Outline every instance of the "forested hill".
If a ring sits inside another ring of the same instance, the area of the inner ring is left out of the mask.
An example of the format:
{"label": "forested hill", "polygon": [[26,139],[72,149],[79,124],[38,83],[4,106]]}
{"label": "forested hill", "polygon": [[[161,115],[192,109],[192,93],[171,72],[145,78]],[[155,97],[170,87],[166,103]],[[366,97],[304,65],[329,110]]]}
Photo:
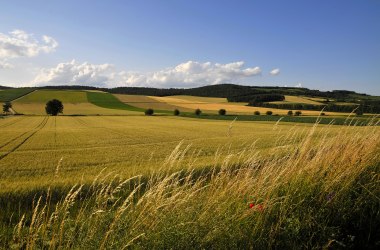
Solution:
{"label": "forested hill", "polygon": [[334,99],[340,101],[374,100],[379,100],[380,97],[370,96],[371,95],[357,93],[353,91],[341,90],[325,91],[313,90],[305,88],[285,87],[272,87],[250,86],[246,86],[231,84],[220,84],[216,85],[211,85],[200,87],[184,89],[180,88],[170,88],[166,89],[162,88],[136,87],[99,88],[86,86],[49,86],[41,87],[39,88],[58,89],[74,89],[79,90],[83,89],[100,90],[112,93],[123,94],[141,95],[160,96],[183,95],[187,95],[211,97],[226,97],[224,98],[239,96],[245,96],[261,94],[275,94],[301,96],[321,97]]}

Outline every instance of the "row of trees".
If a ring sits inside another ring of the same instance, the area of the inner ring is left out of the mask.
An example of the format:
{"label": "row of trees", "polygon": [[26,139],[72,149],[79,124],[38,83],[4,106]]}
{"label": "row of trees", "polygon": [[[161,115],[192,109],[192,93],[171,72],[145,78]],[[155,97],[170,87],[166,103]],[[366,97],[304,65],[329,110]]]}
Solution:
{"label": "row of trees", "polygon": [[[292,110],[289,110],[287,114],[287,115],[291,116],[293,115],[298,116],[302,115],[302,112],[300,111],[295,111],[294,114]],[[154,110],[150,108],[146,110],[145,111],[145,115],[146,115],[150,116],[154,114]],[[224,109],[220,109],[218,112],[219,115],[223,116],[227,114],[227,111]],[[194,112],[194,114],[198,116],[202,114],[202,112],[200,109],[196,109]],[[180,111],[177,109],[175,109],[173,113],[176,116],[180,115]],[[269,110],[264,114],[269,115],[273,115],[273,112]],[[256,111],[255,110],[254,115],[261,115],[260,111]],[[325,115],[325,113],[322,113],[322,115]]]}
{"label": "row of trees", "polygon": [[[292,110],[289,110],[287,114],[287,115],[291,116],[293,115],[298,116],[302,115],[302,112],[300,111],[295,111],[294,114]],[[273,112],[269,110],[264,114],[269,115],[273,115]],[[255,110],[254,115],[261,115],[260,111],[256,111]]]}
{"label": "row of trees", "polygon": [[[148,115],[149,116],[154,114],[154,110],[150,108],[145,110],[145,115]],[[227,113],[225,109],[220,109],[218,112],[219,115],[226,115],[226,113]],[[202,114],[202,112],[199,108],[194,111],[194,114],[198,116]],[[180,111],[177,109],[176,108],[173,112],[174,115],[176,116],[180,115]]]}

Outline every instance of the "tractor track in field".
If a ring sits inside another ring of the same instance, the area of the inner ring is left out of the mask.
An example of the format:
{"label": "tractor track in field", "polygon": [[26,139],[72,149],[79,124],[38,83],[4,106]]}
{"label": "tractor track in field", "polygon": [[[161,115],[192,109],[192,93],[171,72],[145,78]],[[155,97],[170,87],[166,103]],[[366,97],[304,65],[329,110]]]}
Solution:
{"label": "tractor track in field", "polygon": [[47,115],[35,128],[23,134],[24,135],[29,132],[33,131],[32,133],[25,138],[18,144],[9,151],[6,153],[0,156],[0,160],[4,159],[7,156],[15,151],[19,148],[25,143],[38,132],[43,128],[44,128],[49,118]]}
{"label": "tractor track in field", "polygon": [[0,144],[0,149],[1,149],[6,146],[18,139],[25,135],[26,134],[30,132],[31,131],[27,131],[23,133],[18,136],[17,136],[14,138],[13,138],[7,142],[1,145]]}
{"label": "tractor track in field", "polygon": [[1,145],[0,144],[0,149],[1,149],[13,142],[20,138],[26,134],[33,130],[38,129],[38,127],[39,127],[41,123],[39,124],[34,128],[31,130],[24,132],[23,133],[19,135],[14,138],[13,138],[7,142]]}
{"label": "tractor track in field", "polygon": [[24,119],[21,117],[20,116],[17,120],[11,121],[7,123],[0,126],[0,128],[4,128],[15,124],[20,121]]}

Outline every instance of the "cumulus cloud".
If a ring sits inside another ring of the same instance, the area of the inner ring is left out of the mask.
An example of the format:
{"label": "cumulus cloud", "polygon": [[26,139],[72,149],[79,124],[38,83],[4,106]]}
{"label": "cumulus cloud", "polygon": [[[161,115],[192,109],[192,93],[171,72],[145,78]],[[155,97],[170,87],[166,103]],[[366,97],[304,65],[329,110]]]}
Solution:
{"label": "cumulus cloud", "polygon": [[297,83],[295,86],[295,87],[300,88],[302,88],[302,86],[303,88],[302,83]]}
{"label": "cumulus cloud", "polygon": [[70,62],[58,64],[55,68],[46,69],[42,69],[32,82],[32,85],[36,86],[51,85],[88,85],[101,87],[106,86],[113,77],[114,74],[112,64],[91,64],[87,62],[79,63],[74,60]]}
{"label": "cumulus cloud", "polygon": [[12,65],[4,60],[5,61],[1,61],[0,59],[0,69],[9,69],[13,68],[13,65]]}
{"label": "cumulus cloud", "polygon": [[157,71],[144,73],[138,72],[117,71],[109,64],[96,65],[88,63],[79,64],[74,60],[67,63],[61,63],[55,68],[41,70],[40,74],[36,77],[32,83],[34,85],[56,85],[67,84],[101,86],[106,86],[110,87],[119,86],[140,86],[163,87],[186,87],[202,85],[216,84],[226,82],[231,82],[261,74],[261,70],[259,67],[247,68],[244,67],[244,62],[236,62],[225,64],[207,62],[201,63],[202,62],[189,61],[172,67]]}
{"label": "cumulus cloud", "polygon": [[40,38],[42,39],[36,39],[34,35],[21,30],[15,30],[7,34],[0,33],[0,60],[2,61],[2,65],[10,65],[7,61],[10,59],[22,57],[33,57],[38,55],[42,53],[49,53],[54,51],[58,46],[57,41],[53,38],[45,35]]}
{"label": "cumulus cloud", "polygon": [[244,62],[241,61],[224,64],[207,62],[187,61],[176,66],[153,72],[142,73],[122,71],[118,74],[120,78],[119,85],[130,86],[146,86],[169,87],[184,87],[209,84],[217,84],[225,82],[230,82],[253,76],[260,75],[262,70],[258,67],[248,68],[244,68]]}
{"label": "cumulus cloud", "polygon": [[275,76],[279,75],[280,73],[280,69],[278,68],[276,68],[270,71],[270,75]]}

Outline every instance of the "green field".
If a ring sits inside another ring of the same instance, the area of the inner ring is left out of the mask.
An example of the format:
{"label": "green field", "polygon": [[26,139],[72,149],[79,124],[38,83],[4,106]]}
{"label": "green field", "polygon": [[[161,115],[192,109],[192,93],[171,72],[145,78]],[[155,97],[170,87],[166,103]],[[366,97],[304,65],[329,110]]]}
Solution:
{"label": "green field", "polygon": [[142,109],[135,107],[129,105],[122,102],[113,95],[109,93],[95,92],[87,92],[87,97],[89,102],[100,107],[111,109],[123,110],[134,111],[142,111],[145,109]]}
{"label": "green field", "polygon": [[9,89],[1,90],[0,93],[0,102],[3,102],[12,101],[33,91],[35,89],[31,88],[19,88],[15,89]]}

